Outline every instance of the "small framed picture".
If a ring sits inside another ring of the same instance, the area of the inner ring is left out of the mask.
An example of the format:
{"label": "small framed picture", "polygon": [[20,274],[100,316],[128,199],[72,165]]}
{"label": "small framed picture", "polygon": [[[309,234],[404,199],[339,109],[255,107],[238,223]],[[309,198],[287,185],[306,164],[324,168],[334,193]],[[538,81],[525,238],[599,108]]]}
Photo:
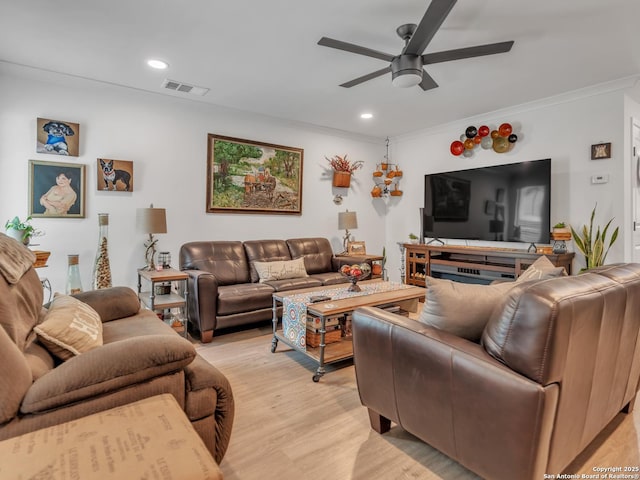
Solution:
{"label": "small framed picture", "polygon": [[97,158],[97,190],[102,191],[112,191],[129,192],[133,191],[133,163],[132,161]]}
{"label": "small framed picture", "polygon": [[366,255],[366,251],[365,242],[361,241],[355,241],[353,242],[348,242],[347,249],[348,256],[349,255]]}
{"label": "small framed picture", "polygon": [[79,124],[66,121],[37,118],[37,139],[36,152],[40,153],[61,155],[68,156],[79,156]]}
{"label": "small framed picture", "polygon": [[603,143],[591,145],[591,160],[607,159],[611,158],[611,143],[610,142],[606,143]]}
{"label": "small framed picture", "polygon": [[72,217],[85,218],[85,165],[29,160],[29,214],[33,217]]}

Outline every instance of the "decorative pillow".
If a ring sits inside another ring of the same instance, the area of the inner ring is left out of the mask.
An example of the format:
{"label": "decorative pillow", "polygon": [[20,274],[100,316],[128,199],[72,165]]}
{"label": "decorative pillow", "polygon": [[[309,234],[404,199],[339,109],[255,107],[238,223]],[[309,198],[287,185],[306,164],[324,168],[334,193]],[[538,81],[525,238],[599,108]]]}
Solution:
{"label": "decorative pillow", "polygon": [[533,280],[542,280],[568,275],[563,267],[556,267],[545,255],[541,256],[532,264],[517,278],[516,282],[523,282]]}
{"label": "decorative pillow", "polygon": [[6,281],[10,284],[16,284],[28,269],[34,264],[36,257],[34,253],[19,242],[4,234],[0,233],[0,274],[5,277]]}
{"label": "decorative pillow", "polygon": [[281,261],[263,262],[257,261],[253,262],[259,277],[259,281],[263,283],[270,280],[279,280],[297,278],[308,277],[304,263],[304,258],[302,257],[296,259],[287,261]]}
{"label": "decorative pillow", "polygon": [[515,282],[508,282],[489,285],[471,284],[436,278],[426,277],[427,292],[425,304],[420,315],[419,320],[433,327],[472,341],[478,342],[495,306],[501,303],[501,299],[509,290],[515,286]]}
{"label": "decorative pillow", "polygon": [[103,344],[102,331],[102,324],[99,314],[89,305],[69,296],[56,294],[42,323],[34,327],[40,341],[50,352],[63,360],[68,360],[74,356],[90,350]]}

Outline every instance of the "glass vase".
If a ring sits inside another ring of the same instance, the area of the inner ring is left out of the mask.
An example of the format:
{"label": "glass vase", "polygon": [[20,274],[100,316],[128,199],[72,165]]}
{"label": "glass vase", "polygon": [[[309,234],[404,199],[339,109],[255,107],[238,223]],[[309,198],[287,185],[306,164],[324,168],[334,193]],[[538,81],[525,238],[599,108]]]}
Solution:
{"label": "glass vase", "polygon": [[79,254],[68,254],[68,271],[66,285],[66,294],[70,295],[82,292],[82,288],[79,267]]}
{"label": "glass vase", "polygon": [[108,232],[109,214],[105,213],[100,213],[98,216],[99,232],[98,241],[98,245],[93,273],[93,289],[99,289],[108,288],[112,286],[111,273],[108,250]]}

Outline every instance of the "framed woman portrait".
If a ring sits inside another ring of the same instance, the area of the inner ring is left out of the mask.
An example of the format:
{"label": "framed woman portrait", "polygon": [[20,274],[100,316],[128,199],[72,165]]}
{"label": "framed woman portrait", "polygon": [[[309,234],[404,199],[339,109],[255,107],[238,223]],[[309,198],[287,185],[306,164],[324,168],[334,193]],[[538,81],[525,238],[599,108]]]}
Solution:
{"label": "framed woman portrait", "polygon": [[29,160],[29,215],[36,217],[54,218],[59,217],[70,217],[85,218],[85,165]]}

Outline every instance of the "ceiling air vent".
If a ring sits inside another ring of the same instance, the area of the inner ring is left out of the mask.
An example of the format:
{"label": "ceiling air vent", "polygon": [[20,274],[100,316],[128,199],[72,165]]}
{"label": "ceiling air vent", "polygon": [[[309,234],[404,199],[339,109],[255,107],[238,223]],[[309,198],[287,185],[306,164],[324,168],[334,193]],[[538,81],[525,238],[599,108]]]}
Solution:
{"label": "ceiling air vent", "polygon": [[173,80],[165,79],[162,85],[162,87],[170,90],[189,94],[190,95],[204,96],[209,90],[208,88],[200,87],[191,85]]}

